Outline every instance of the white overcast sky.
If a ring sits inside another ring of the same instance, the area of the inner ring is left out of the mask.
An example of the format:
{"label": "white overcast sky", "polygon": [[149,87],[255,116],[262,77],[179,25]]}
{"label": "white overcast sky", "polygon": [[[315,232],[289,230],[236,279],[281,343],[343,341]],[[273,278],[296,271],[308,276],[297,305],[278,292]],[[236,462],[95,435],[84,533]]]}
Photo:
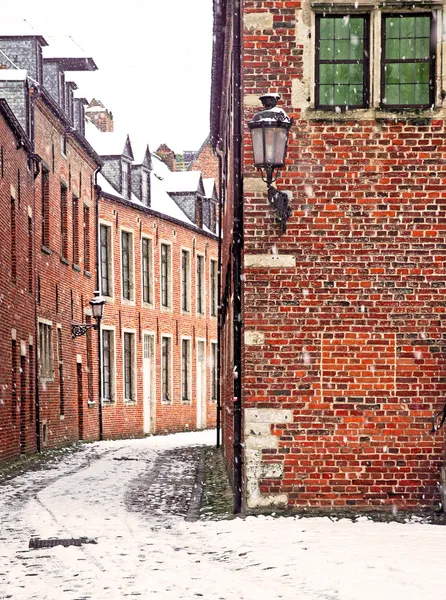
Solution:
{"label": "white overcast sky", "polygon": [[24,18],[44,35],[69,35],[96,61],[98,72],[74,74],[80,89],[89,100],[94,96],[113,112],[116,129],[129,131],[131,138],[149,142],[151,150],[155,151],[160,143],[165,142],[176,152],[199,149],[209,132],[209,111],[212,38],[212,0],[40,0],[14,0],[2,6],[2,17]]}

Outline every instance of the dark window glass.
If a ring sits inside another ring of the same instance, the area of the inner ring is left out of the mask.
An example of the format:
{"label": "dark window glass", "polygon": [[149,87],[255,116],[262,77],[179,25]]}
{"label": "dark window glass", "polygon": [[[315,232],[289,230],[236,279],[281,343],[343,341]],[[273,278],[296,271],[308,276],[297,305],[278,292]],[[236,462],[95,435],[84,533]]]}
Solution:
{"label": "dark window glass", "polygon": [[73,195],[72,218],[72,227],[73,249],[73,262],[76,266],[79,264],[79,201],[77,197]]}
{"label": "dark window glass", "polygon": [[165,244],[161,244],[161,302],[162,306],[166,307],[170,307],[169,272],[169,266],[170,250],[169,246]]}
{"label": "dark window glass", "polygon": [[408,14],[400,15],[384,15],[383,20],[383,33],[382,90],[382,103],[387,107],[409,107],[426,108],[431,106],[434,102],[435,56],[434,29],[431,14],[412,15]]}
{"label": "dark window glass", "polygon": [[196,283],[197,287],[197,312],[201,314],[204,312],[204,296],[203,291],[204,293],[203,287],[204,271],[203,267],[204,263],[204,258],[201,256],[197,256],[197,273],[196,275],[197,279]]}
{"label": "dark window glass", "polygon": [[133,384],[133,334],[129,333],[124,333],[124,388],[125,400],[130,401],[134,401]]}
{"label": "dark window glass", "polygon": [[103,400],[108,402],[112,401],[112,359],[113,344],[112,340],[113,332],[109,330],[102,330],[103,346],[103,375],[102,379],[103,383]]}
{"label": "dark window glass", "polygon": [[110,227],[101,224],[100,229],[100,250],[101,272],[101,293],[106,296],[111,296],[111,276],[110,269],[111,271],[110,254]]}
{"label": "dark window glass", "polygon": [[211,259],[211,272],[210,276],[211,290],[211,316],[217,316],[217,262]]}
{"label": "dark window glass", "polygon": [[61,241],[61,256],[66,259],[68,258],[68,223],[67,188],[63,185],[61,185],[60,194],[60,219]]}
{"label": "dark window glass", "polygon": [[190,383],[189,379],[190,361],[190,340],[182,340],[182,399],[184,403],[190,401]]}
{"label": "dark window glass", "polygon": [[170,402],[170,338],[164,337],[162,339],[162,400],[166,402]]}
{"label": "dark window glass", "polygon": [[181,275],[181,302],[182,310],[186,312],[190,310],[189,305],[189,261],[190,259],[189,252],[185,250],[182,250]]}
{"label": "dark window glass", "polygon": [[84,270],[90,271],[90,247],[89,238],[90,216],[90,212],[89,207],[84,205],[83,216],[83,237],[84,259]]}
{"label": "dark window glass", "polygon": [[122,234],[122,280],[123,298],[131,301],[131,234],[123,231]]}
{"label": "dark window glass", "polygon": [[42,235],[41,244],[48,247],[49,247],[49,171],[43,168],[42,170],[41,191],[41,237]]}
{"label": "dark window glass", "polygon": [[317,15],[316,25],[316,107],[326,109],[367,107],[368,101],[368,16],[327,16]]}
{"label": "dark window glass", "polygon": [[213,343],[211,345],[211,376],[212,400],[215,401],[217,400],[217,365],[218,357],[217,348],[217,344]]}
{"label": "dark window glass", "polygon": [[152,296],[151,273],[152,251],[151,239],[143,238],[142,243],[142,266],[143,288],[143,302],[148,303],[152,303]]}

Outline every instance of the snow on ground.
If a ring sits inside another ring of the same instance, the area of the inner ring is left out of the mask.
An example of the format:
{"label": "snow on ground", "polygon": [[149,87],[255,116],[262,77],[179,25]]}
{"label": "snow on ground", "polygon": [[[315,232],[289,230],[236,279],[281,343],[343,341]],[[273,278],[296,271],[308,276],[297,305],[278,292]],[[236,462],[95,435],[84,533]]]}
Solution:
{"label": "snow on ground", "polygon": [[[181,453],[195,461],[194,446],[214,443],[216,432],[208,431],[87,445],[81,452],[63,457],[55,466],[21,476],[0,487],[0,598],[51,600],[68,599],[111,600],[132,597],[148,599],[265,600],[283,599],[304,600],[380,600],[446,598],[443,586],[443,563],[446,550],[446,528],[421,524],[374,523],[364,518],[355,523],[347,520],[333,521],[328,518],[293,518],[251,517],[226,521],[186,522],[183,515],[173,514],[172,507],[182,507],[183,495],[191,493],[194,465],[181,463]],[[96,544],[35,550],[27,549],[31,536],[68,538],[85,536],[98,539]],[[163,502],[163,494],[175,497],[178,502]],[[173,480],[178,486],[171,495]]]}

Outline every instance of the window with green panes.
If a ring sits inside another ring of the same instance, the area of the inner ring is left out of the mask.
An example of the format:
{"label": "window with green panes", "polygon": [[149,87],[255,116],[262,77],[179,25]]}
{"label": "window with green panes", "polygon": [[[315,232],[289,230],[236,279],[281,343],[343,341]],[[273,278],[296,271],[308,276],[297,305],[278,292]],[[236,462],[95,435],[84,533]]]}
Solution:
{"label": "window with green panes", "polygon": [[413,15],[413,14],[383,15],[383,27],[382,102],[385,107],[404,107],[425,108],[430,106],[434,103],[435,51],[432,14]]}
{"label": "window with green panes", "polygon": [[332,15],[328,16],[318,15],[316,22],[316,78],[315,103],[317,108],[336,110],[334,109],[358,108],[368,106],[368,50],[369,28],[368,16],[350,15]]}

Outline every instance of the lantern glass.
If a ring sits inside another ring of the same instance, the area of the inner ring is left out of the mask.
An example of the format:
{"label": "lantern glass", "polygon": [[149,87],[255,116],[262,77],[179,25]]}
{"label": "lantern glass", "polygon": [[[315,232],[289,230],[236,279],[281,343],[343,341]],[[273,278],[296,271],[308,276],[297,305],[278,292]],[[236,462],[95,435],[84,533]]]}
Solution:
{"label": "lantern glass", "polygon": [[105,300],[104,298],[97,296],[92,300],[91,299],[90,304],[92,308],[93,317],[97,320],[98,320],[102,319],[103,315]]}
{"label": "lantern glass", "polygon": [[277,166],[282,166],[285,162],[285,157],[288,135],[288,129],[284,127],[269,127],[265,129],[265,164]]}
{"label": "lantern glass", "polygon": [[252,141],[254,156],[254,163],[256,166],[265,165],[264,148],[264,127],[257,127],[252,129],[251,130]]}

